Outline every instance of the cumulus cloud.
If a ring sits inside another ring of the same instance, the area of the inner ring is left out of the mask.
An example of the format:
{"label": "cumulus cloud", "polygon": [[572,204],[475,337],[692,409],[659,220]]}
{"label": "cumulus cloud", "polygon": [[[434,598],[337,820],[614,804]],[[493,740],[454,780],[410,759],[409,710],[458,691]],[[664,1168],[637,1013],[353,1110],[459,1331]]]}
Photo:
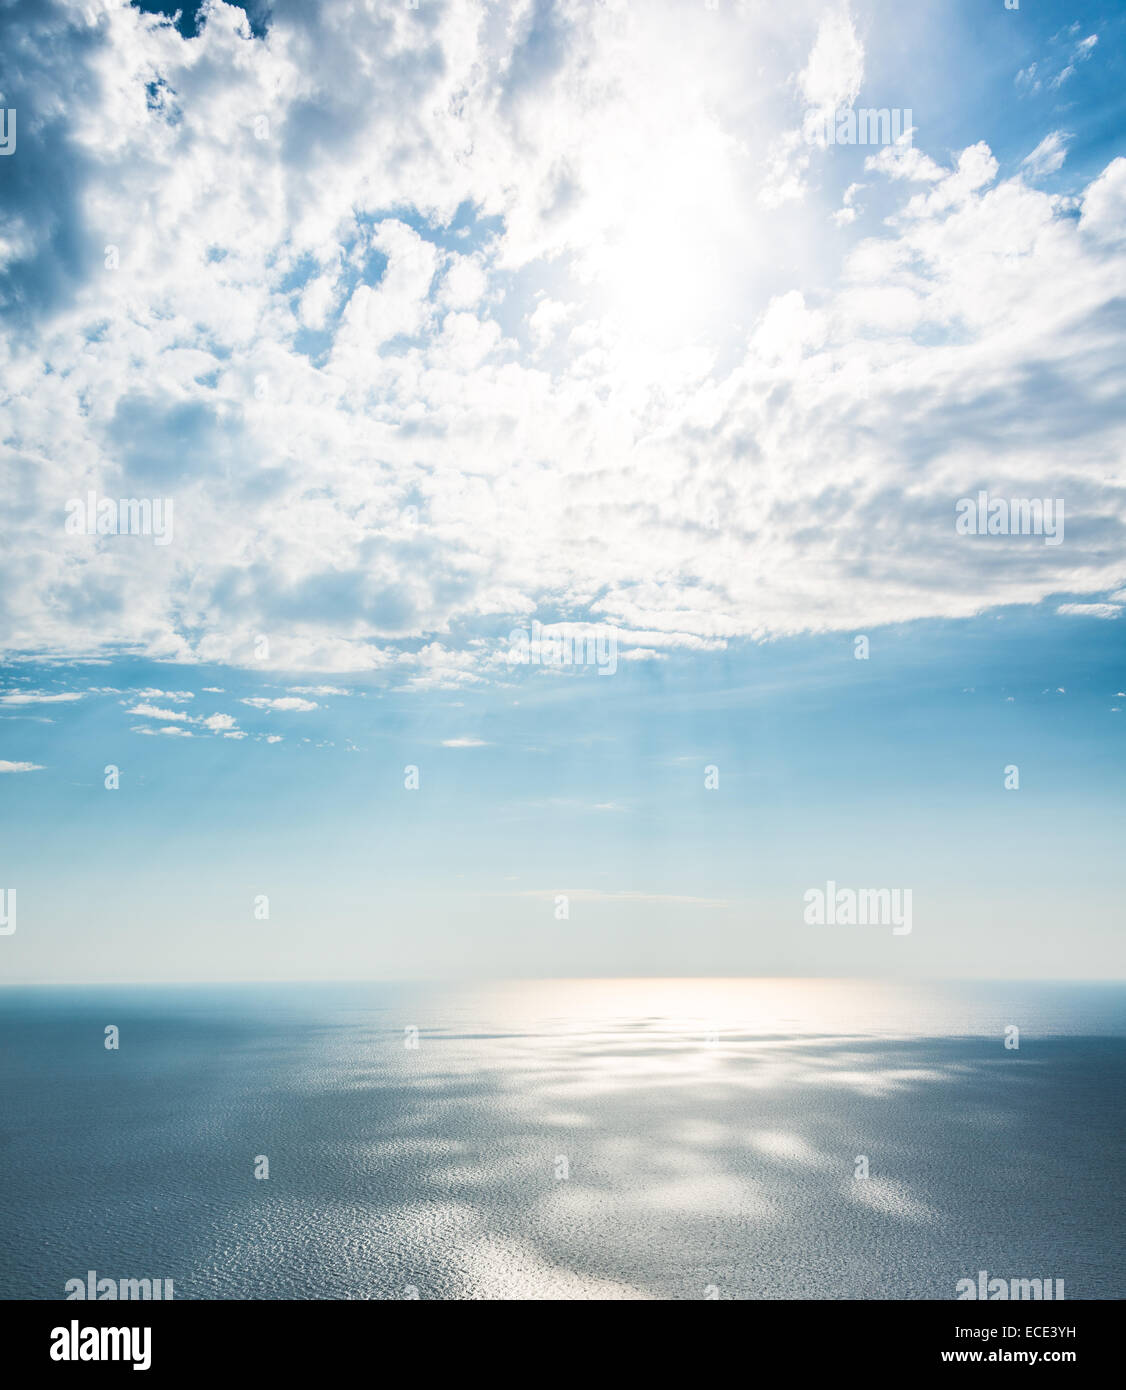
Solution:
{"label": "cumulus cloud", "polygon": [[218,713],[200,719],[200,724],[213,732],[224,732],[234,730],[236,725],[234,717],[228,714]]}
{"label": "cumulus cloud", "polygon": [[864,74],[864,47],[857,34],[848,4],[831,8],[821,21],[807,64],[798,77],[798,86],[808,105],[830,112],[851,106],[859,94]]}
{"label": "cumulus cloud", "polygon": [[831,216],[836,226],[846,226],[855,221],[860,210],[856,205],[857,194],[865,187],[863,183],[851,183],[845,191],[842,201],[842,206]]}

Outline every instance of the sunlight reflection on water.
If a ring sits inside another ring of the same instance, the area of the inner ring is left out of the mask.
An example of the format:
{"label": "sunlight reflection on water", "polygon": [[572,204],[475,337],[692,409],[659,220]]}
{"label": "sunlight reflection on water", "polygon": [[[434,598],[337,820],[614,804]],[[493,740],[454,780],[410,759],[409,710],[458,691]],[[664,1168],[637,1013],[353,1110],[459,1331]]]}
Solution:
{"label": "sunlight reflection on water", "polygon": [[[399,1297],[412,1286],[424,1297],[702,1298],[709,1287],[730,1298],[952,1297],[956,1279],[979,1268],[1068,1279],[1068,1298],[1118,1296],[1123,1177],[1116,1160],[1126,1065],[1121,988],[1026,985],[901,986],[862,981],[776,980],[544,980],[474,986],[362,985],[123,991],[111,1001],[130,1043],[107,1067],[97,1039],[112,996],[105,991],[9,995],[0,1011],[0,1064],[8,1113],[8,1178],[0,1193],[0,1243],[14,1254],[0,1274],[5,1296],[56,1297],[73,1270],[144,1267],[176,1281],[177,1297]],[[271,1155],[270,1182],[253,1182],[248,1164],[255,1153]],[[1004,1048],[1005,1026],[1021,1026],[1021,1049]]]}

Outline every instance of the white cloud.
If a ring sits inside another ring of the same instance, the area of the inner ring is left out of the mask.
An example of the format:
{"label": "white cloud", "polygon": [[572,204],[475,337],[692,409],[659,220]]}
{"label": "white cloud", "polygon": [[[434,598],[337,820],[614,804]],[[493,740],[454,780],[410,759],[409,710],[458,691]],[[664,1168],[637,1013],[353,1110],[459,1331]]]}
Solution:
{"label": "white cloud", "polygon": [[190,718],[185,712],[159,708],[146,703],[140,703],[125,712],[154,719],[186,721]]}
{"label": "white cloud", "polygon": [[316,702],[301,698],[288,696],[275,698],[261,697],[249,697],[241,699],[241,703],[260,709],[288,712],[307,712],[319,707]]}
{"label": "white cloud", "polygon": [[442,740],[442,746],[450,748],[459,748],[482,747],[488,745],[482,740],[471,737],[461,737],[450,739]]}
{"label": "white cloud", "polygon": [[164,699],[176,703],[184,703],[195,698],[193,692],[187,691],[164,691],[153,688],[146,688],[137,692],[139,699],[144,700]]}
{"label": "white cloud", "polygon": [[529,328],[537,344],[542,347],[548,344],[566,321],[572,311],[570,306],[550,298],[544,298],[535,308],[528,318]]}
{"label": "white cloud", "polygon": [[203,726],[214,732],[222,732],[235,729],[236,722],[233,716],[223,713],[217,713],[204,718],[199,721]]}
{"label": "white cloud", "polygon": [[1117,156],[1087,188],[1083,199],[1080,226],[1081,231],[1093,240],[1108,247],[1121,246],[1126,242],[1126,158]]}
{"label": "white cloud", "polygon": [[936,182],[948,176],[946,170],[914,145],[901,138],[893,144],[881,147],[875,154],[867,156],[865,162],[866,169],[884,174],[893,179],[914,182]]}
{"label": "white cloud", "polygon": [[855,203],[856,196],[866,185],[854,182],[848,186],[843,196],[841,208],[831,215],[835,225],[840,226],[850,225],[856,218],[860,210]]}
{"label": "white cloud", "polygon": [[1060,131],[1054,131],[1044,138],[1022,162],[1022,167],[1031,178],[1038,178],[1058,171],[1062,166],[1066,158],[1068,142],[1075,137]]}
{"label": "white cloud", "polygon": [[1118,617],[1122,610],[1119,606],[1107,603],[1065,603],[1057,607],[1057,613],[1064,615],[1091,617],[1103,619],[1114,619]]}
{"label": "white cloud", "polygon": [[[193,717],[182,711],[162,708],[145,703],[139,703],[125,712],[133,715],[156,720],[166,720],[177,721],[177,726],[181,732],[188,732],[186,725],[193,725],[212,733],[232,736],[231,731],[238,732],[235,718],[231,714],[221,713]],[[143,732],[153,732],[140,726],[136,731]],[[161,728],[160,733],[169,733],[169,728]]]}
{"label": "white cloud", "polygon": [[1057,75],[1050,80],[1049,87],[1053,89],[1058,89],[1075,74],[1077,65],[1090,57],[1098,41],[1098,35],[1090,35],[1077,43],[1072,51],[1071,60]]}
{"label": "white cloud", "polygon": [[0,773],[19,773],[37,770],[43,770],[43,765],[38,764],[31,762],[27,762],[0,760]]}
{"label": "white cloud", "polygon": [[36,704],[69,703],[83,699],[83,692],[57,693],[57,694],[34,692],[13,691],[0,695],[0,703],[7,705],[19,706]]}
{"label": "white cloud", "polygon": [[830,112],[852,106],[859,94],[864,74],[864,48],[855,30],[849,7],[847,3],[837,5],[822,19],[806,66],[798,77],[798,86],[808,105]]}

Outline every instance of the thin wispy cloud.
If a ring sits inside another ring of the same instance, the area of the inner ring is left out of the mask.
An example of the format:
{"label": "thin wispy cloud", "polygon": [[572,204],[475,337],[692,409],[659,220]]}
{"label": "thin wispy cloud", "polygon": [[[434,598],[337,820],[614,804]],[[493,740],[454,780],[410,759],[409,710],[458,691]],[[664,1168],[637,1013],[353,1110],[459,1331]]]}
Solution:
{"label": "thin wispy cloud", "polygon": [[180,711],[163,709],[144,703],[140,703],[126,711],[127,713],[161,720],[187,720],[190,716]]}
{"label": "thin wispy cloud", "polygon": [[247,697],[241,699],[241,703],[258,709],[287,712],[307,712],[318,708],[318,703],[303,698],[288,696],[284,697]]}
{"label": "thin wispy cloud", "polygon": [[1082,603],[1067,603],[1058,606],[1056,611],[1063,615],[1083,617],[1092,617],[1104,619],[1113,619],[1118,617],[1122,610],[1121,606],[1115,604],[1105,603],[1086,604]]}
{"label": "thin wispy cloud", "polygon": [[1058,171],[1066,159],[1067,145],[1074,137],[1062,131],[1054,131],[1045,137],[1037,146],[1022,162],[1022,167],[1031,178],[1038,178]]}
{"label": "thin wispy cloud", "polygon": [[56,703],[60,704],[71,703],[81,700],[83,696],[83,692],[50,693],[15,691],[0,695],[0,704],[16,706]]}

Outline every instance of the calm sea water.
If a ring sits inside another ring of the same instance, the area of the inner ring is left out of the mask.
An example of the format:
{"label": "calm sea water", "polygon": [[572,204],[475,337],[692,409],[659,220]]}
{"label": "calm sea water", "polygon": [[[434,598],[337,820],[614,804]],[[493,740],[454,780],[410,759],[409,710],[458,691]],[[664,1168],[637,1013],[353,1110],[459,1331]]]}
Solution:
{"label": "calm sea water", "polygon": [[[1067,1299],[1123,1297],[1126,990],[1120,986],[985,985],[915,988],[846,981],[606,981],[516,983],[460,989],[375,985],[0,990],[0,1297],[59,1299],[71,1277],[172,1278],[177,1298],[948,1298],[966,1275],[1064,1279]],[[118,1051],[103,1046],[108,1024],[121,1029]],[[1003,1047],[1007,1026],[1020,1028],[1019,1050]],[[269,1179],[254,1177],[259,1156],[269,1158]]]}

